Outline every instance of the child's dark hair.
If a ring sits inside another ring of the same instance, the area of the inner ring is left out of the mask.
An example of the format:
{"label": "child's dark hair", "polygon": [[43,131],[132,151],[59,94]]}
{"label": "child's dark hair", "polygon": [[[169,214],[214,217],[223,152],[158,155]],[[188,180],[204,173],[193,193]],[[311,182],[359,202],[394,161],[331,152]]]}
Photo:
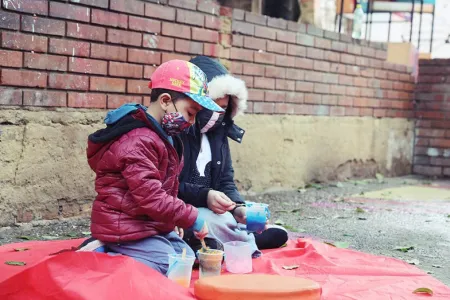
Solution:
{"label": "child's dark hair", "polygon": [[187,97],[185,94],[175,91],[166,89],[158,88],[155,89],[152,89],[150,97],[151,98],[151,102],[153,102],[157,101],[158,97],[162,94],[166,93],[170,95],[173,101],[177,100],[175,99]]}

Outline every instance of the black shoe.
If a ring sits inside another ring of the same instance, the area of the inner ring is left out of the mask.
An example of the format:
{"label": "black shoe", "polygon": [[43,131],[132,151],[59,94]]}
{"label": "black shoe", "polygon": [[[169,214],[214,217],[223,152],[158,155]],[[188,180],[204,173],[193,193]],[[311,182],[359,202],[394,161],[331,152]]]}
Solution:
{"label": "black shoe", "polygon": [[269,249],[273,249],[278,248],[284,245],[288,240],[288,234],[286,230],[279,228],[268,228],[268,229],[259,234],[254,233],[255,237],[255,241],[257,246],[259,250]]}

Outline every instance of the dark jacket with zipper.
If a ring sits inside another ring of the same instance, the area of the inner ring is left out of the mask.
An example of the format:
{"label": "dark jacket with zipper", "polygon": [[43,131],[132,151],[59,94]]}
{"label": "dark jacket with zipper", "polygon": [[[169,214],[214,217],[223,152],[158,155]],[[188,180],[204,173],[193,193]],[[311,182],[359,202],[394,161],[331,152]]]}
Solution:
{"label": "dark jacket with zipper", "polygon": [[244,112],[247,106],[248,92],[244,81],[235,77],[228,73],[227,69],[216,60],[210,58],[205,56],[198,56],[189,61],[198,66],[206,75],[208,79],[208,88],[210,97],[214,99],[218,99],[225,96],[230,96],[229,104],[222,123],[212,131],[206,133],[210,144],[211,152],[211,182],[210,186],[204,186],[190,183],[195,168],[201,145],[201,138],[200,127],[198,123],[191,127],[187,133],[183,133],[180,137],[184,145],[184,154],[185,164],[180,176],[179,198],[196,207],[207,207],[207,194],[211,189],[223,192],[233,201],[237,203],[244,203],[244,200],[238,191],[234,181],[234,173],[229,145],[229,141],[241,143],[245,131],[233,123],[233,118],[238,115]]}

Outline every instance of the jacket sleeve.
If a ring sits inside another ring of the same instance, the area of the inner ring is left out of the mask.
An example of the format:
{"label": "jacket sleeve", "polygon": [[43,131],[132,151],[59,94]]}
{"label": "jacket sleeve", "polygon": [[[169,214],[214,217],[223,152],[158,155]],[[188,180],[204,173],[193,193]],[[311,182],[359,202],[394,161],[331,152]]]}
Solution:
{"label": "jacket sleeve", "polygon": [[196,207],[207,207],[207,196],[210,188],[205,187],[200,185],[184,182],[180,182],[178,196],[181,199],[186,203],[192,205]]}
{"label": "jacket sleeve", "polygon": [[199,212],[196,208],[169,194],[162,188],[162,183],[158,166],[160,159],[158,151],[150,137],[138,136],[134,136],[123,142],[119,150],[119,162],[121,165],[121,172],[129,188],[129,191],[134,199],[150,218],[156,221],[163,222],[171,222],[180,227],[185,228],[191,227],[195,222]]}
{"label": "jacket sleeve", "polygon": [[234,170],[232,166],[231,154],[228,143],[228,138],[226,141],[225,148],[226,154],[225,152],[225,157],[222,175],[220,179],[220,186],[219,190],[227,195],[230,199],[236,203],[245,203],[243,198],[238,191],[234,181]]}

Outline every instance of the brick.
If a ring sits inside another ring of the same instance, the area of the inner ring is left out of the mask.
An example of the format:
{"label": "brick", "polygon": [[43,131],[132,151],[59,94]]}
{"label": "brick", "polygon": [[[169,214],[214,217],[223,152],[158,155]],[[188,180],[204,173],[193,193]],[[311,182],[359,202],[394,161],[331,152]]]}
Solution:
{"label": "brick", "polygon": [[93,44],[95,43],[91,44],[91,57],[94,58],[104,59],[111,60],[126,61],[127,57],[127,48],[117,46],[113,46],[100,44]]}
{"label": "brick", "polygon": [[28,68],[46,70],[63,71],[67,71],[67,57],[63,56],[49,55],[45,54],[31,53],[25,53],[24,62],[24,67]]}
{"label": "brick", "polygon": [[[356,56],[355,59],[355,64],[359,66],[366,67],[370,67],[371,64],[370,63],[369,59],[365,57],[360,56]],[[342,55],[344,55],[343,53]]]}
{"label": "brick", "polygon": [[337,41],[341,40],[340,39],[340,34],[338,32],[324,31],[324,36],[325,38]]}
{"label": "brick", "polygon": [[[102,10],[96,9],[92,9],[91,16],[92,23],[97,24],[103,25],[111,27],[128,28],[128,16],[124,14],[121,14]],[[137,18],[135,17],[130,17],[130,29],[135,29],[131,26],[135,24],[134,23],[131,18]]]}
{"label": "brick", "polygon": [[264,90],[250,89],[248,91],[249,98],[248,98],[249,100],[258,101],[264,101]]}
{"label": "brick", "polygon": [[295,67],[298,68],[312,70],[313,68],[313,63],[314,61],[310,59],[306,58],[296,58],[295,61]]}
{"label": "brick", "polygon": [[173,51],[175,48],[175,40],[172,38],[154,35],[144,34],[143,39],[143,47],[147,48],[151,48],[163,50]]}
{"label": "brick", "polygon": [[373,116],[373,110],[374,112],[373,108],[361,108],[360,111],[360,116]]}
{"label": "brick", "polygon": [[431,139],[430,142],[430,146],[434,147],[443,148],[450,148],[450,139]]}
{"label": "brick", "polygon": [[246,75],[251,75],[262,76],[264,73],[264,66],[262,65],[245,63],[243,65],[243,74]]}
{"label": "brick", "polygon": [[355,64],[356,61],[355,56],[347,54],[341,54],[341,62],[343,63],[352,65]]}
{"label": "brick", "polygon": [[197,42],[193,42],[185,40],[179,40],[178,38],[175,42],[175,49],[177,52],[193,54],[202,55],[203,53],[203,43]]}
{"label": "brick", "polygon": [[23,60],[22,56],[23,56],[22,52],[18,51],[14,51],[4,50],[0,49],[0,66],[7,67],[12,67],[21,68],[23,64]]}
{"label": "brick", "polygon": [[8,12],[1,10],[0,11],[0,20],[1,20],[0,24],[0,28],[5,29],[19,30],[20,26],[20,15],[18,14]]}
{"label": "brick", "polygon": [[345,108],[343,107],[338,106],[334,106],[330,108],[330,115],[333,116],[345,116],[346,114]]}
{"label": "brick", "polygon": [[161,53],[147,50],[137,49],[130,49],[132,48],[128,49],[128,62],[131,62],[144,64],[151,65],[155,64],[157,65],[161,64]]}
{"label": "brick", "polygon": [[67,25],[67,36],[69,37],[88,40],[105,42],[106,40],[106,29],[101,27],[77,23],[72,23],[68,22]]}
{"label": "brick", "polygon": [[188,39],[190,39],[191,35],[191,28],[188,26],[175,24],[171,23],[163,22],[162,25],[162,34],[168,36],[178,37],[182,37]]}
{"label": "brick", "polygon": [[346,87],[337,85],[332,85],[329,92],[330,94],[345,95],[346,93]]}
{"label": "brick", "polygon": [[290,67],[295,65],[295,57],[288,56],[276,55],[276,64],[277,66],[281,66]]}
{"label": "brick", "polygon": [[327,73],[329,74],[324,74],[323,77],[323,82],[333,84],[338,84],[338,75],[336,74]]}
{"label": "brick", "polygon": [[287,68],[286,71],[286,77],[287,79],[298,80],[304,80],[305,78],[305,72],[302,70]]}
{"label": "brick", "polygon": [[269,17],[267,19],[267,24],[269,27],[273,27],[281,29],[287,29],[287,21],[283,19],[279,18],[275,18]]}
{"label": "brick", "polygon": [[36,106],[57,107],[65,107],[67,103],[66,102],[67,97],[66,92],[41,90],[33,91],[28,90],[24,92],[23,106]]}
{"label": "brick", "polygon": [[342,52],[347,52],[347,44],[341,42],[333,41],[332,42],[331,49],[335,51]]}
{"label": "brick", "polygon": [[[358,56],[363,54],[363,48],[361,46],[355,45],[347,45],[347,52],[351,54],[358,55]],[[365,49],[364,50],[365,52]]]}
{"label": "brick", "polygon": [[338,100],[338,96],[334,95],[322,95],[322,101],[321,103],[325,105],[337,105]]}
{"label": "brick", "polygon": [[232,61],[229,71],[233,74],[242,74],[243,67],[241,63],[239,62],[235,62],[233,63]]}
{"label": "brick", "polygon": [[307,33],[311,35],[313,35],[319,37],[323,37],[324,35],[324,31],[321,29],[314,26],[315,25],[308,24],[307,29]]}
{"label": "brick", "polygon": [[213,57],[218,57],[230,59],[230,49],[226,49],[221,46],[222,45],[216,44],[204,43],[203,46],[203,55]]}
{"label": "brick", "polygon": [[266,102],[284,102],[286,98],[286,93],[282,91],[265,91],[265,98],[264,98]]}
{"label": "brick", "polygon": [[290,43],[295,44],[297,39],[296,34],[291,32],[285,31],[278,31],[276,34],[276,40],[279,41],[286,43]]}
{"label": "brick", "polygon": [[278,90],[282,90],[295,91],[296,82],[292,80],[288,80],[276,79],[276,89]]}
{"label": "brick", "polygon": [[324,82],[324,75],[327,75],[324,73],[312,71],[309,71],[305,73],[305,77],[308,81],[317,82]]}
{"label": "brick", "polygon": [[311,104],[321,104],[322,100],[322,95],[314,93],[314,94],[307,93],[309,94],[305,94],[304,101],[304,103]]}
{"label": "brick", "polygon": [[319,61],[314,61],[314,70],[327,72],[331,72],[330,71],[331,64],[329,62]]}
{"label": "brick", "polygon": [[303,23],[296,22],[292,21],[288,21],[288,30],[293,31],[299,33],[306,33],[306,25]]}
{"label": "brick", "polygon": [[121,77],[134,78],[138,78],[138,79],[143,77],[143,66],[134,64],[123,63],[117,62],[109,62],[109,75],[114,76]]}
{"label": "brick", "polygon": [[275,113],[278,114],[294,114],[295,112],[295,106],[294,104],[284,103],[276,103],[275,106]]}
{"label": "brick", "polygon": [[450,160],[449,158],[433,157],[429,159],[431,160],[430,161],[431,165],[440,166],[446,166],[446,167],[450,166]]}
{"label": "brick", "polygon": [[111,10],[123,12],[136,15],[144,15],[145,11],[145,3],[141,1],[137,0],[125,0],[127,1],[119,0],[110,0],[110,8]]}
{"label": "brick", "polygon": [[315,59],[323,60],[324,58],[324,51],[319,49],[311,48],[307,48],[307,55],[306,55],[308,58]]}
{"label": "brick", "polygon": [[108,95],[107,106],[108,109],[113,109],[117,108],[126,103],[135,103],[142,104],[142,96],[135,96],[117,95]]}
{"label": "brick", "polygon": [[219,40],[219,33],[216,31],[200,28],[192,28],[192,39],[198,41],[202,41],[212,43],[217,43]]}
{"label": "brick", "polygon": [[330,91],[330,86],[326,84],[318,83],[314,83],[314,93],[324,94],[328,94]]}
{"label": "brick", "polygon": [[306,56],[306,48],[302,46],[290,45],[290,43],[287,47],[287,52],[289,55],[302,57]]}
{"label": "brick", "polygon": [[325,60],[338,63],[339,62],[341,61],[341,54],[337,52],[328,51],[324,51],[324,60]]}
{"label": "brick", "polygon": [[347,66],[349,65],[345,66],[345,70],[346,70],[344,74],[356,76],[360,76],[360,68],[357,66]]}
{"label": "brick", "polygon": [[[285,78],[286,76],[286,69],[284,68],[272,66],[266,66],[265,69],[265,77],[276,78]],[[263,74],[264,73],[260,73],[259,75]]]}
{"label": "brick", "polygon": [[208,15],[204,17],[205,19],[205,27],[210,29],[219,30],[221,27],[221,22],[219,18],[214,16],[210,16]]}
{"label": "brick", "polygon": [[276,35],[277,31],[273,29],[261,26],[254,26],[254,35],[257,37],[259,37],[274,40],[276,39]]}
{"label": "brick", "polygon": [[267,103],[255,102],[253,108],[253,112],[259,114],[257,113],[268,114],[273,114],[274,112],[275,107],[274,103]]}
{"label": "brick", "polygon": [[281,43],[273,41],[267,41],[267,51],[269,52],[273,52],[282,54],[286,54],[287,52],[287,46],[285,43]]}
{"label": "brick", "polygon": [[107,41],[111,43],[127,45],[136,46],[141,46],[142,42],[142,34],[140,33],[127,31],[123,30],[109,29],[108,28]]}
{"label": "brick", "polygon": [[387,58],[387,51],[383,50],[376,50],[376,57],[377,59],[386,60]]}
{"label": "brick", "polygon": [[276,58],[276,56],[275,55],[271,53],[259,52],[255,52],[254,55],[254,60],[256,63],[271,64],[275,64]]}
{"label": "brick", "polygon": [[345,112],[347,116],[360,116],[361,112],[360,113],[360,108],[350,107],[345,107]]}
{"label": "brick", "polygon": [[68,106],[70,107],[81,108],[106,108],[106,95],[104,94],[86,93],[81,93],[69,92],[68,95]]}
{"label": "brick", "polygon": [[415,146],[428,146],[429,144],[429,139],[416,137],[415,142]]}
{"label": "brick", "polygon": [[[233,59],[245,61],[253,61],[253,51],[251,50],[242,49],[232,48],[231,51],[230,58]],[[256,52],[255,55],[256,57]],[[256,63],[256,60],[255,61]]]}
{"label": "brick", "polygon": [[89,76],[74,75],[54,73],[50,73],[49,76],[49,87],[57,89],[80,90],[88,90],[89,86]]}
{"label": "brick", "polygon": [[443,171],[443,175],[448,177],[449,175],[450,177],[450,168],[444,168]]}
{"label": "brick", "polygon": [[255,38],[246,36],[245,38],[244,36],[244,47],[250,49],[260,50],[265,51],[266,49],[266,41],[263,39]]}
{"label": "brick", "polygon": [[375,70],[375,77],[378,78],[383,79],[387,79],[387,72],[385,71],[379,70]]}
{"label": "brick", "polygon": [[240,75],[239,78],[244,81],[246,86],[250,88],[252,88],[254,85],[254,77],[252,76]]}
{"label": "brick", "polygon": [[88,57],[90,54],[90,44],[87,42],[78,41],[62,39],[58,39],[50,38],[49,52],[52,53],[66,55],[71,56],[75,56]]}
{"label": "brick", "polygon": [[416,174],[430,176],[441,176],[443,171],[442,167],[429,166],[415,165],[413,167],[413,173]]}
{"label": "brick", "polygon": [[150,79],[153,73],[156,69],[158,67],[154,66],[144,66],[144,78],[146,79]]}
{"label": "brick", "polygon": [[191,57],[187,55],[178,54],[172,53],[162,53],[162,59],[161,63],[167,62],[167,61],[176,59],[189,61]]}
{"label": "brick", "polygon": [[285,102],[292,103],[304,103],[304,95],[303,93],[295,92],[287,92],[286,94],[286,98]]}
{"label": "brick", "polygon": [[314,47],[315,42],[315,38],[311,36],[304,34],[300,34],[302,33],[298,34],[297,33],[296,43],[301,45],[306,46]]}
{"label": "brick", "polygon": [[220,9],[220,5],[217,4],[209,0],[199,0],[197,6],[197,10],[203,12],[214,15],[219,15]]}
{"label": "brick", "polygon": [[50,16],[58,18],[74,20],[84,22],[90,22],[90,8],[75,5],[56,2],[51,1],[50,4]]}
{"label": "brick", "polygon": [[316,37],[318,38],[315,38],[315,45],[313,45],[317,48],[326,49],[331,49],[331,44],[332,44],[330,40],[321,38]]}
{"label": "brick", "polygon": [[246,35],[251,35],[251,36],[255,34],[255,25],[249,23],[237,21],[233,21],[232,26],[232,30],[233,32],[237,32]]}
{"label": "brick", "polygon": [[30,16],[22,15],[22,31],[52,35],[61,36],[65,36],[65,22],[63,21],[56,20]]}
{"label": "brick", "polygon": [[347,86],[346,89],[346,95],[353,96],[359,96],[357,97],[361,96],[361,91],[362,89],[358,87],[351,86]]}
{"label": "brick", "polygon": [[145,16],[153,18],[161,19],[171,21],[175,21],[175,14],[176,10],[174,8],[166,6],[163,6],[159,4],[154,4],[146,3],[145,6]]}
{"label": "brick", "polygon": [[297,81],[295,90],[297,91],[304,92],[313,92],[314,90],[314,84],[309,82],[299,81]]}
{"label": "brick", "polygon": [[48,0],[4,0],[3,3],[3,7],[4,9],[13,10],[18,12],[22,12],[27,13],[39,15],[48,15]]}
{"label": "brick", "polygon": [[108,67],[107,66],[107,61],[89,59],[79,58],[70,58],[69,61],[69,71],[71,72],[78,73],[91,74],[106,75]]}
{"label": "brick", "polygon": [[99,77],[90,77],[90,90],[93,91],[115,92],[119,92],[123,93],[125,92],[125,88],[126,80],[124,79],[115,78]]}
{"label": "brick", "polygon": [[244,36],[239,35],[235,34],[233,34],[232,37],[232,46],[241,47],[245,46],[244,45]]}
{"label": "brick", "polygon": [[389,117],[388,116],[388,111],[385,109],[374,109],[373,116],[377,118]]}
{"label": "brick", "polygon": [[69,0],[69,2],[80,4],[83,4],[89,6],[99,7],[104,8],[108,8],[109,2],[109,0]]}
{"label": "brick", "polygon": [[197,26],[203,27],[204,25],[204,15],[201,13],[190,11],[185,10],[177,9],[176,20],[179,23],[187,24]]}
{"label": "brick", "polygon": [[148,96],[151,92],[151,90],[152,89],[148,88],[148,81],[146,80],[127,80],[127,93],[138,94],[148,94]]}
{"label": "brick", "polygon": [[47,38],[45,37],[29,35],[13,32],[8,32],[4,31],[2,34],[2,47],[7,48],[21,50],[33,51],[38,52],[47,52]]}
{"label": "brick", "polygon": [[353,99],[352,97],[344,96],[339,96],[338,101],[338,105],[341,106],[352,106],[353,104]]}
{"label": "brick", "polygon": [[194,0],[169,0],[169,5],[172,6],[193,10],[196,10],[196,1]]}
{"label": "brick", "polygon": [[245,21],[251,23],[262,25],[266,25],[267,23],[267,16],[265,16],[260,14],[256,14],[249,12],[245,12]]}
{"label": "brick", "polygon": [[47,74],[42,72],[28,71],[17,70],[7,69],[3,69],[1,73],[1,84],[4,85],[22,86],[33,87],[39,87],[43,88],[47,86]]}
{"label": "brick", "polygon": [[0,105],[22,105],[22,91],[20,90],[11,89],[7,89],[0,87]]}
{"label": "brick", "polygon": [[367,79],[358,77],[355,77],[354,80],[354,85],[362,87],[366,87],[368,86],[368,82]]}
{"label": "brick", "polygon": [[443,129],[427,129],[419,128],[421,129],[417,129],[416,132],[417,136],[426,137],[430,137],[441,138],[445,137],[445,130]]}
{"label": "brick", "polygon": [[344,85],[351,85],[349,86],[353,85],[353,77],[344,75],[339,75],[339,84]]}
{"label": "brick", "polygon": [[269,78],[260,77],[256,77],[254,80],[254,86],[255,88],[270,89],[275,89],[275,79]]}

